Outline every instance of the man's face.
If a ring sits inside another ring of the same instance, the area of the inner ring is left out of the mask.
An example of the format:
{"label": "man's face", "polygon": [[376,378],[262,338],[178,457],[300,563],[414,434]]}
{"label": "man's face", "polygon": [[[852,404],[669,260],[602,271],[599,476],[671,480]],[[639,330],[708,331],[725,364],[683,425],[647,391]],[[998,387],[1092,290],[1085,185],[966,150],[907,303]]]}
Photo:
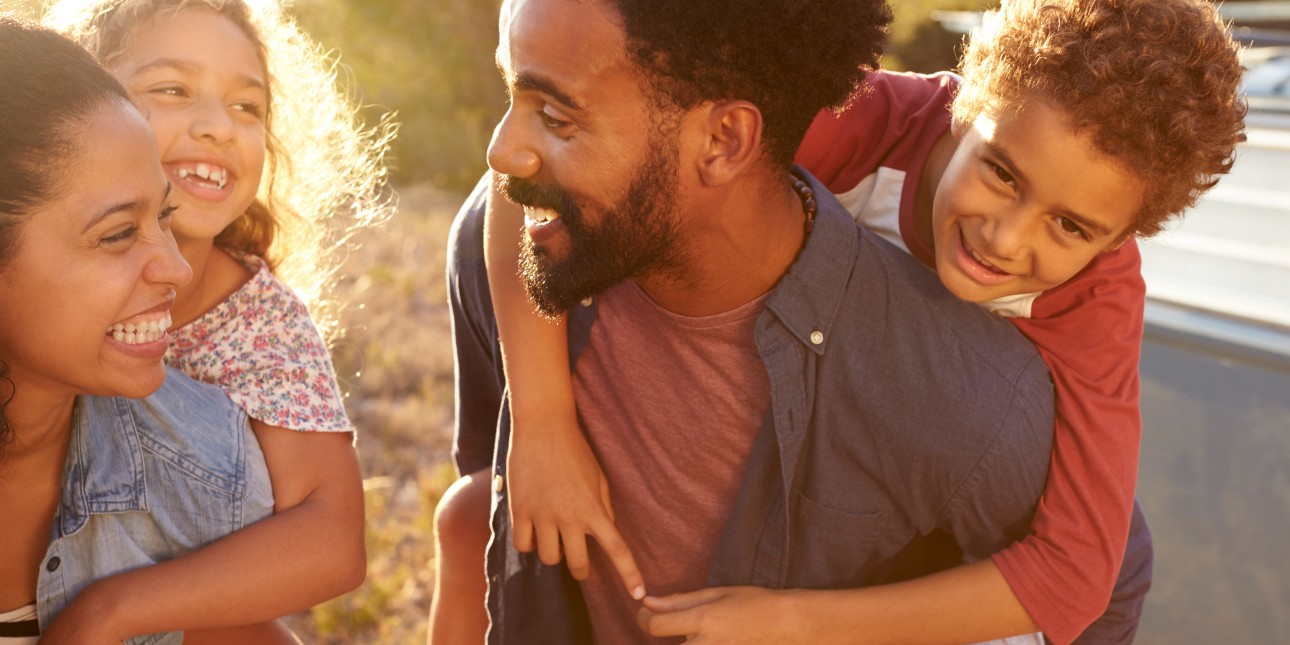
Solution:
{"label": "man's face", "polygon": [[505,195],[525,208],[525,228],[521,265],[531,299],[546,314],[557,315],[579,301],[630,277],[677,267],[680,251],[675,225],[678,151],[674,133],[651,110],[625,51],[625,37],[612,12],[601,3],[572,0],[511,0],[503,7],[498,62],[511,95],[511,107],[495,131],[487,156]]}

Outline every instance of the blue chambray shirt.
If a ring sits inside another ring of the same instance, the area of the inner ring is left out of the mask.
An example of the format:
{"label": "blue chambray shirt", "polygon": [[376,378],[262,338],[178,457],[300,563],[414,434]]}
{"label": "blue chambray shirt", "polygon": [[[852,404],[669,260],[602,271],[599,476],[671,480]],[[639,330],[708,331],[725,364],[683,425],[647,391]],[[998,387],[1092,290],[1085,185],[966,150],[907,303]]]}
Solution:
{"label": "blue chambray shirt", "polygon": [[[267,468],[245,413],[217,387],[192,380],[177,370],[169,369],[163,387],[145,400],[84,396],[77,399],[73,417],[73,432],[62,483],[62,495],[38,582],[37,601],[40,624],[47,627],[78,593],[96,579],[181,556],[273,513],[273,498]],[[132,645],[182,643],[182,632],[138,636],[126,642]]]}
{"label": "blue chambray shirt", "polygon": [[[879,237],[857,227],[844,208],[810,176],[820,210],[804,249],[770,296],[756,326],[756,342],[771,382],[771,404],[755,440],[741,488],[708,575],[709,585],[756,585],[771,588],[855,588],[916,577],[967,560],[981,559],[1024,536],[1046,479],[1053,435],[1053,391],[1046,367],[1033,347],[1011,324],[949,294],[933,273]],[[490,464],[504,485],[509,423],[495,325],[482,260],[482,213],[487,191],[482,183],[463,207],[451,233],[448,277],[457,365],[457,438],[454,454],[463,473]],[[496,491],[488,556],[490,644],[590,643],[591,634],[578,586],[563,567],[545,567],[534,553],[517,553],[511,541],[505,485]],[[576,360],[596,319],[594,300],[569,312],[570,360]]]}

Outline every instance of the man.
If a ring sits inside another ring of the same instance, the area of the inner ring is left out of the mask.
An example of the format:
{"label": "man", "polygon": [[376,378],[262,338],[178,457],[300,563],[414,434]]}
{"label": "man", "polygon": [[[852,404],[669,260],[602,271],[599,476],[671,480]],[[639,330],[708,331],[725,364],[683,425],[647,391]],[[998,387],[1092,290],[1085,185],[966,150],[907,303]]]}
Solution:
{"label": "man", "polygon": [[1053,423],[1051,389],[1043,362],[1013,327],[946,293],[934,275],[874,236],[862,231],[813,178],[788,174],[793,153],[818,109],[842,103],[877,59],[889,13],[877,2],[702,2],[666,0],[512,0],[503,7],[498,61],[512,95],[512,108],[496,131],[488,157],[508,198],[527,206],[526,279],[539,307],[568,311],[580,417],[613,491],[616,520],[654,594],[690,593],[637,603],[616,582],[605,556],[593,553],[593,575],[581,584],[510,546],[505,473],[509,426],[479,237],[483,192],[477,192],[454,229],[450,284],[458,352],[458,430],[501,422],[495,465],[497,500],[489,558],[490,643],[538,643],[647,641],[644,635],[710,638],[716,642],[844,639],[977,640],[1034,630],[998,573],[982,561],[941,573],[998,592],[902,602],[921,582],[864,588],[919,577],[965,559],[977,561],[1023,535],[1046,475]]}

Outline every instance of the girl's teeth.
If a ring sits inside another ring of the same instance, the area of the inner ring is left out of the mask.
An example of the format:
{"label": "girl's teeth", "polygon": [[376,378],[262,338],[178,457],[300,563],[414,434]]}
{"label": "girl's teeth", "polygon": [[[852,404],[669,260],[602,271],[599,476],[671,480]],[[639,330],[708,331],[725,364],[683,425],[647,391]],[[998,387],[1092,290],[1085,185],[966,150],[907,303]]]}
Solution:
{"label": "girl's teeth", "polygon": [[203,179],[210,179],[210,167],[203,163],[197,165],[195,171],[198,176]]}

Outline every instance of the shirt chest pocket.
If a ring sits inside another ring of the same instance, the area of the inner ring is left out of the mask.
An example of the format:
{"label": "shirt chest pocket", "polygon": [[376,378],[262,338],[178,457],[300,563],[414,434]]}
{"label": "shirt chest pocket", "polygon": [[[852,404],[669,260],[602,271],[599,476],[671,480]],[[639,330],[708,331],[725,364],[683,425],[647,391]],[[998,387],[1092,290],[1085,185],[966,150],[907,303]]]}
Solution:
{"label": "shirt chest pocket", "polygon": [[911,539],[912,532],[889,511],[863,512],[859,513],[832,508],[813,500],[801,491],[794,490],[790,506],[787,586],[806,588],[853,588],[870,584],[877,573],[885,569],[884,563]]}

